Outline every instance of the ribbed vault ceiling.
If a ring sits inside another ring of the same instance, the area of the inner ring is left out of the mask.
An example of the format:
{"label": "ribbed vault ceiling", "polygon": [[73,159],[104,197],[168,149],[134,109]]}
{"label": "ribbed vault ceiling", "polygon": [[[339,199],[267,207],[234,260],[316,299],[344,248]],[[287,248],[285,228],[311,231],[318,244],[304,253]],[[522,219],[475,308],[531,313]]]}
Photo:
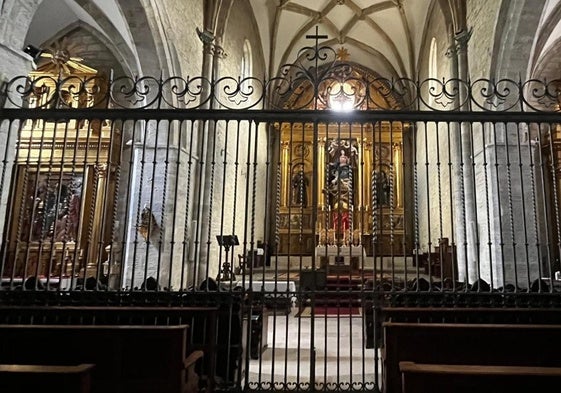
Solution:
{"label": "ribbed vault ceiling", "polygon": [[276,74],[282,64],[293,62],[296,58],[298,50],[303,47],[313,45],[314,41],[305,37],[314,34],[318,25],[320,35],[328,35],[320,41],[335,48],[345,47],[349,54],[349,60],[363,65],[384,76],[413,76],[427,16],[431,0],[254,0],[250,0],[258,21],[265,57],[269,58],[269,73]]}

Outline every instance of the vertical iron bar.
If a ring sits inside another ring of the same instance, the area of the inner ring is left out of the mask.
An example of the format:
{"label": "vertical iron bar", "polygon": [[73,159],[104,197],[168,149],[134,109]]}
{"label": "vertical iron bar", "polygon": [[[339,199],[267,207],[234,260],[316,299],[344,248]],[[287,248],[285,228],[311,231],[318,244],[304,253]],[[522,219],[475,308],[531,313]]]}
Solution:
{"label": "vertical iron bar", "polygon": [[[521,126],[525,123],[516,123],[517,129],[517,138],[516,142],[517,144],[518,162],[520,189],[520,196],[522,207],[521,206],[522,214],[522,221],[524,244],[524,258],[526,262],[526,269],[528,273],[528,278],[530,275],[530,259],[529,250],[528,227],[526,213],[526,195],[524,183],[525,178],[524,175],[524,169],[522,152],[521,139],[522,135],[520,134]],[[541,262],[538,257],[538,264],[539,278],[543,277],[542,276]],[[530,139],[529,132],[524,136]],[[529,128],[529,123],[525,125]],[[531,154],[530,150],[528,153]]]}
{"label": "vertical iron bar", "polygon": [[466,204],[465,175],[464,150],[464,133],[462,129],[462,123],[457,124],[457,131],[459,135],[457,139],[459,156],[459,188],[461,208],[461,225],[463,225],[463,239],[464,256],[465,278],[466,283],[465,287],[465,291],[467,291],[470,283],[469,268],[469,255],[468,232]]}
{"label": "vertical iron bar", "polygon": [[[432,279],[433,275],[432,268],[432,250],[431,215],[430,175],[429,147],[428,134],[428,122],[423,122],[424,135],[425,167],[425,180],[426,206],[427,228],[427,238],[428,254],[427,262],[429,286],[429,291],[432,290],[433,284]],[[417,285],[417,291],[421,291],[421,286],[418,280]],[[437,129],[435,133],[439,133]],[[436,127],[439,124],[435,124]]]}
{"label": "vertical iron bar", "polygon": [[[195,182],[196,172],[193,176],[193,171],[197,171],[196,163],[193,162],[193,158],[195,142],[195,132],[196,125],[201,124],[194,119],[181,124],[181,130],[185,129],[185,132],[189,134],[189,139],[185,136],[186,142],[190,149],[186,152],[187,158],[185,173],[186,172],[185,186],[186,190],[184,209],[185,209],[184,218],[184,233],[182,243],[181,270],[180,290],[184,290],[189,286],[188,269],[188,263],[192,261],[193,269],[191,280],[193,280],[192,290],[195,291],[197,286],[196,277],[197,272],[195,259],[196,251],[196,242],[198,238],[198,225],[194,225],[193,215],[198,219],[199,212],[190,213],[191,201],[191,185]],[[190,259],[193,254],[193,260]]]}
{"label": "vertical iron bar", "polygon": [[[472,178],[468,179],[471,183],[471,190],[473,190],[472,196],[473,198],[472,204],[474,208],[472,213],[473,217],[472,227],[473,233],[472,238],[475,243],[471,248],[474,249],[474,254],[478,279],[481,279],[481,254],[480,249],[479,224],[477,202],[477,197],[478,195],[476,185],[476,164],[474,147],[473,124],[471,122],[465,125],[465,131],[467,132],[470,159],[471,167],[470,171]],[[493,287],[493,282],[489,283],[491,288]]]}
{"label": "vertical iron bar", "polygon": [[[506,160],[507,182],[508,197],[509,217],[509,222],[511,235],[512,249],[512,256],[513,260],[510,262],[514,265],[512,267],[514,270],[514,278],[517,283],[519,281],[518,272],[518,264],[516,248],[517,248],[516,235],[514,221],[514,212],[513,199],[511,166],[509,142],[509,132],[508,127],[509,123],[505,123],[505,152]],[[528,281],[527,283],[530,288],[530,272],[528,272]],[[517,127],[519,125],[516,123],[511,123]]]}
{"label": "vertical iron bar", "polygon": [[[495,187],[496,185],[495,195],[497,195],[497,206],[496,213],[498,217],[498,226],[499,240],[501,263],[501,277],[503,284],[505,281],[505,264],[504,249],[505,245],[504,243],[503,232],[501,200],[500,183],[498,155],[497,127],[497,123],[493,123],[493,141],[495,165]],[[515,282],[515,285],[518,289],[518,282]],[[505,127],[506,129],[506,124],[502,123]],[[497,231],[495,228],[495,234]]]}
{"label": "vertical iron bar", "polygon": [[[0,249],[0,289],[3,288],[4,276],[6,269],[6,265],[12,242],[12,233],[15,201],[16,197],[14,193],[9,190],[13,190],[17,182],[16,173],[17,175],[17,149],[9,143],[11,142],[13,125],[21,122],[21,120],[10,120],[2,119],[0,122],[0,130],[6,124],[7,133],[5,141],[5,146],[1,161],[2,165],[2,169],[0,177],[0,198],[4,198],[5,185],[7,185],[6,207],[2,232],[2,243]],[[9,279],[9,289],[13,291],[14,278],[14,274],[11,273]],[[9,164],[13,167],[10,172],[10,183],[6,182],[6,176]],[[11,164],[8,159],[11,149],[15,150],[13,162]],[[17,261],[14,256],[12,259],[13,266],[12,271],[16,267]],[[25,191],[20,194],[25,195]],[[17,243],[17,237],[14,243]]]}
{"label": "vertical iron bar", "polygon": [[[177,244],[176,237],[176,232],[178,217],[178,201],[179,183],[181,162],[183,131],[183,121],[179,120],[176,120],[177,131],[174,142],[176,151],[175,164],[171,169],[175,178],[172,186],[173,188],[172,206],[173,206],[171,226],[171,236],[169,242],[170,253],[169,262],[168,285],[169,290],[172,290],[172,277],[174,273],[175,248]],[[170,120],[170,127],[167,132],[171,134],[173,124]],[[168,147],[170,144],[171,135],[168,135]],[[169,155],[166,153],[166,162],[169,162]],[[181,269],[181,279],[183,279],[183,269]],[[161,225],[163,228],[164,222],[162,218]],[[189,222],[188,221],[187,217],[185,217],[185,223]],[[178,290],[182,290],[182,284]],[[184,225],[184,230],[186,229],[186,225]],[[161,241],[163,240],[161,236]]]}
{"label": "vertical iron bar", "polygon": [[[486,224],[487,226],[487,244],[489,256],[489,263],[490,283],[492,286],[494,282],[493,261],[493,247],[492,228],[490,199],[489,196],[492,195],[489,190],[489,177],[490,173],[489,164],[487,160],[487,146],[486,139],[487,131],[490,131],[491,123],[486,130],[485,123],[482,123],[482,146],[483,164],[482,162],[485,187],[485,212],[487,220]],[[507,287],[503,286],[503,290]]]}
{"label": "vertical iron bar", "polygon": [[452,138],[450,124],[451,123],[445,122],[446,128],[448,152],[448,171],[449,193],[450,215],[450,221],[451,225],[450,230],[452,253],[451,257],[452,261],[452,291],[456,293],[456,289],[458,272],[456,242],[456,231],[454,227],[455,218],[454,187],[453,176],[454,168],[452,152]]}
{"label": "vertical iron bar", "polygon": [[[413,186],[413,214],[414,224],[413,233],[415,248],[415,263],[416,267],[415,278],[416,282],[419,282],[420,276],[420,266],[421,260],[419,257],[420,247],[421,249],[420,240],[420,231],[419,212],[420,212],[419,201],[418,155],[418,134],[420,131],[417,122],[413,130],[412,135],[413,141],[411,158],[412,156]],[[406,290],[410,289],[406,284]]]}
{"label": "vertical iron bar", "polygon": [[[549,160],[550,160],[551,182],[552,180],[551,187],[553,194],[553,210],[555,213],[555,222],[552,231],[555,231],[555,235],[551,242],[556,241],[555,248],[556,246],[559,255],[561,255],[561,227],[559,206],[560,200],[560,196],[558,195],[559,187],[557,176],[558,169],[556,166],[554,150],[553,135],[551,130],[552,126],[551,124],[547,124],[547,130],[548,136],[547,140],[549,145],[550,155]],[[552,258],[550,253],[548,260],[550,266]],[[540,292],[541,290],[541,280],[538,280]],[[545,221],[549,223],[550,219]],[[549,215],[544,216],[549,218]]]}
{"label": "vertical iron bar", "polygon": [[441,166],[440,139],[440,132],[439,123],[435,122],[436,155],[437,178],[438,190],[438,220],[439,242],[439,253],[440,275],[440,280],[441,290],[443,289],[444,283],[444,257],[442,245],[443,233],[443,214],[442,189]]}
{"label": "vertical iron bar", "polygon": [[[158,232],[159,236],[158,243],[158,252],[157,259],[156,280],[159,285],[155,288],[158,290],[159,288],[163,249],[164,251],[164,229],[166,225],[166,217],[167,199],[169,170],[170,164],[170,152],[172,144],[172,133],[174,120],[168,118],[167,122],[166,137],[166,150],[163,165],[163,178],[161,198],[161,217],[159,223],[159,228]],[[168,261],[168,276],[170,277],[167,282],[171,282],[171,276],[173,269],[173,259],[169,258]],[[174,243],[169,244],[170,256],[173,255]],[[176,140],[176,160],[178,160],[179,147]],[[171,226],[171,237],[173,242],[175,226]],[[158,149],[156,148],[154,153],[155,160],[158,153]],[[175,219],[175,215],[172,211],[172,223]],[[159,138],[156,138],[156,146],[157,147]],[[154,169],[154,179],[156,179],[156,172]],[[166,288],[169,290],[170,285]]]}
{"label": "vertical iron bar", "polygon": [[[535,124],[537,135],[535,141],[531,137],[531,129],[532,123],[528,123],[529,133],[527,140],[527,146],[529,153],[529,167],[531,186],[531,190],[533,222],[534,238],[538,262],[541,266],[542,260],[542,254],[540,237],[539,218],[538,208],[536,179],[537,175],[536,161],[534,159],[534,149],[537,145],[538,155],[537,160],[541,161],[540,128],[540,124]],[[546,195],[543,193],[543,200],[547,199]],[[551,267],[551,259],[549,258],[548,260]],[[542,176],[542,185],[544,180]],[[538,161],[538,166],[540,165]]]}

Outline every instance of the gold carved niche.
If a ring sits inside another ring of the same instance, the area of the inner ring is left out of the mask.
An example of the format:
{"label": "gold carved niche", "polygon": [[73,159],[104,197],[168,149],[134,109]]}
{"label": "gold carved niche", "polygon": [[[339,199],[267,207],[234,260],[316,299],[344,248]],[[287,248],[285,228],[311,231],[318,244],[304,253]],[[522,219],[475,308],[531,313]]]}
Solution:
{"label": "gold carved niche", "polygon": [[281,183],[279,221],[278,229],[280,242],[279,253],[290,254],[311,255],[318,245],[330,245],[364,247],[367,254],[372,254],[371,238],[381,239],[378,253],[391,254],[392,250],[401,245],[405,230],[403,212],[403,124],[383,122],[374,124],[352,124],[346,123],[317,125],[297,123],[284,123],[276,125],[280,136]]}
{"label": "gold carved niche", "polygon": [[[105,260],[105,247],[110,240],[115,184],[115,169],[119,162],[120,132],[103,119],[79,120],[71,118],[56,121],[45,117],[40,120],[23,121],[17,142],[15,178],[12,187],[14,197],[11,203],[12,217],[9,230],[8,263],[2,274],[11,276],[74,277],[100,277],[100,261]],[[94,106],[105,93],[106,80],[93,69],[75,62],[61,69],[59,64],[48,62],[29,75],[35,82],[30,107],[45,108],[84,108]]]}

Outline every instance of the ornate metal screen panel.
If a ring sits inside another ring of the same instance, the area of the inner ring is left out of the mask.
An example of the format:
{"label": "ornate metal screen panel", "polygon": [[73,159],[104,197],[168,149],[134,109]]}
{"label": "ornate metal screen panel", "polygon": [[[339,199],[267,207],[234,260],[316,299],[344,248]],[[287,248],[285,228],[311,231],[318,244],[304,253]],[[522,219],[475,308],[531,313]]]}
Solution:
{"label": "ornate metal screen panel", "polygon": [[[377,390],[382,386],[381,334],[377,311],[382,305],[480,307],[558,307],[560,239],[559,200],[559,150],[561,115],[546,110],[557,105],[557,83],[476,80],[469,85],[460,81],[395,81],[377,78],[349,64],[312,58],[313,68],[299,63],[285,67],[283,77],[265,82],[254,79],[232,80],[121,78],[98,85],[94,79],[69,78],[64,80],[16,78],[4,88],[11,107],[0,110],[0,218],[2,222],[2,304],[52,304],[80,306],[150,305],[165,313],[165,307],[220,306],[222,318],[212,339],[221,350],[204,370],[212,376],[205,386],[236,389]],[[155,320],[135,314],[121,323]],[[173,324],[175,319],[157,314],[156,323]],[[307,48],[314,57],[323,49]]]}

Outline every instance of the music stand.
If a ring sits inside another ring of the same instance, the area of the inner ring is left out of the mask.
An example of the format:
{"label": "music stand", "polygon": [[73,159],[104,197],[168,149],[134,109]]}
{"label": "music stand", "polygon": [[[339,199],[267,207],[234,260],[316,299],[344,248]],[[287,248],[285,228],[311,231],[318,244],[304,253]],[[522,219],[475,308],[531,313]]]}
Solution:
{"label": "music stand", "polygon": [[224,247],[226,253],[225,260],[222,265],[222,269],[219,273],[217,277],[217,282],[223,281],[227,281],[234,280],[235,276],[231,270],[231,265],[229,262],[229,255],[230,247],[237,245],[239,245],[239,241],[237,235],[216,235],[217,241],[220,247]]}
{"label": "music stand", "polygon": [[231,245],[232,246],[239,245],[239,243],[237,235],[216,235],[217,241],[219,245],[224,247],[227,253],[229,250]]}

